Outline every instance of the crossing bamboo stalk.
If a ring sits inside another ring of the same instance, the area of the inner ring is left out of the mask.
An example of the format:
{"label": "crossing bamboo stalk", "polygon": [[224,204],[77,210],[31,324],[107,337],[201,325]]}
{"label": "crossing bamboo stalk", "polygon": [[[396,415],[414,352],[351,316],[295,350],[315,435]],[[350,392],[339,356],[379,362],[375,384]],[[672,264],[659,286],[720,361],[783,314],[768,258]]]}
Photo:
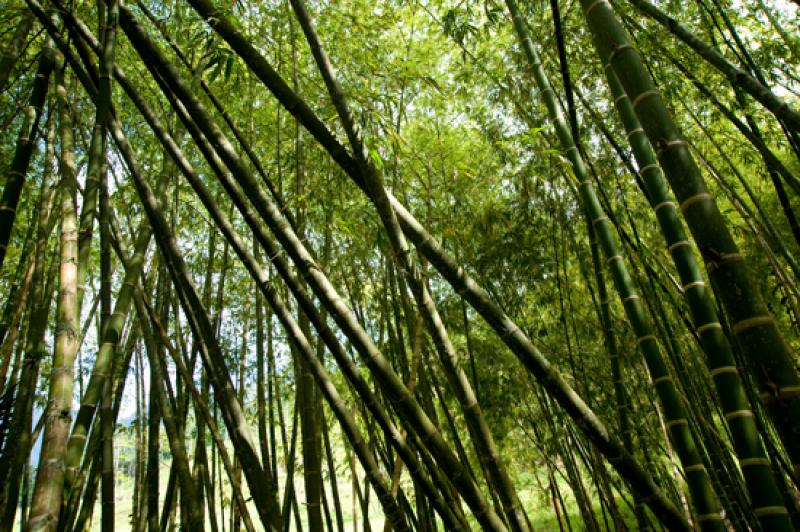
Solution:
{"label": "crossing bamboo stalk", "polygon": [[579,198],[590,219],[630,325],[637,339],[637,344],[645,361],[661,406],[670,440],[680,459],[697,515],[698,523],[703,530],[724,530],[721,508],[710,479],[702,460],[702,455],[689,426],[688,413],[660,349],[658,339],[643,306],[614,235],[612,226],[601,205],[588,171],[570,130],[561,112],[552,87],[542,66],[524,20],[515,0],[506,0],[515,30],[530,66],[541,97],[546,106],[549,118],[556,131],[561,150],[570,162],[577,184]]}
{"label": "crossing bamboo stalk", "polygon": [[[637,50],[633,47],[612,6],[604,0],[581,0],[584,15],[603,65],[608,64],[619,80],[655,152],[661,168],[675,195],[681,212],[700,251],[714,291],[729,315],[733,332],[744,353],[748,367],[759,387],[761,397],[791,458],[795,472],[800,471],[800,376],[793,361],[793,355],[770,313],[741,253],[730,233],[727,222],[717,206],[688,148],[647,71]],[[767,514],[781,520],[780,511]]]}

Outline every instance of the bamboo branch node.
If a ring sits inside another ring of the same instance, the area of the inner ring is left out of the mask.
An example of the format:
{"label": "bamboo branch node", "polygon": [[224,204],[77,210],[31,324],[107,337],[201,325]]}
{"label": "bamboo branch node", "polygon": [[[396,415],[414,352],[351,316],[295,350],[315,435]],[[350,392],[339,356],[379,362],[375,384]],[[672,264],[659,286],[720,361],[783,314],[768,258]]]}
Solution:
{"label": "bamboo branch node", "polygon": [[639,345],[644,342],[650,340],[652,341],[656,341],[656,336],[651,334],[649,335],[645,335],[637,338],[637,344],[640,344]]}
{"label": "bamboo branch node", "polygon": [[672,429],[673,427],[680,426],[688,426],[688,420],[684,418],[680,419],[672,420],[666,422],[665,425],[667,429]]}
{"label": "bamboo branch node", "polygon": [[[685,292],[692,288],[705,288],[705,281],[699,280],[688,283],[681,288]],[[701,328],[708,328],[709,326],[713,326],[716,322],[705,324],[697,328],[698,332],[700,332]]]}
{"label": "bamboo branch node", "polygon": [[[627,94],[623,92],[623,93],[618,96],[614,98],[613,103],[616,105],[621,101],[628,98]],[[631,131],[642,130],[643,132],[642,128],[635,128],[637,129]],[[607,63],[606,67],[610,67],[612,65],[608,64]]]}
{"label": "bamboo branch node", "polygon": [[657,378],[653,380],[653,385],[655,386],[662,383],[667,382],[672,382],[672,377],[669,375],[665,375]]}
{"label": "bamboo branch node", "polygon": [[722,325],[718,322],[712,322],[699,326],[696,330],[698,334],[701,334],[709,330],[716,329],[722,329]]}
{"label": "bamboo branch node", "polygon": [[617,45],[612,51],[609,55],[607,61],[609,64],[613,62],[616,57],[622,52],[628,50],[636,52],[635,48],[631,44],[627,43],[625,44]]}
{"label": "bamboo branch node", "polygon": [[685,240],[681,240],[670,245],[667,249],[671,252],[681,247],[690,247],[691,245],[689,241]]}
{"label": "bamboo branch node", "polygon": [[[640,127],[632,129],[626,133],[626,138],[630,139],[633,136],[637,134],[644,134],[645,132],[643,128]],[[614,102],[616,103],[619,98]]]}

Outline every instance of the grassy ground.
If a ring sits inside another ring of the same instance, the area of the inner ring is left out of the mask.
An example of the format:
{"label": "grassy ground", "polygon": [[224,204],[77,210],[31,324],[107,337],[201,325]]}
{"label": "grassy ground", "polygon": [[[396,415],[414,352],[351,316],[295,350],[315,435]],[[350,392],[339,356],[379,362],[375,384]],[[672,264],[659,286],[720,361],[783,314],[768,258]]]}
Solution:
{"label": "grassy ground", "polygon": [[[559,486],[567,508],[566,516],[562,513],[560,523],[553,509],[552,502],[546,489],[546,471],[536,478],[537,472],[524,472],[515,479],[521,501],[535,531],[577,532],[585,529],[573,496],[566,483],[560,481]],[[334,446],[334,453],[337,466],[337,483],[345,529],[354,532],[369,530],[373,532],[382,532],[384,524],[383,512],[374,494],[371,494],[366,528],[360,506],[354,502],[354,493],[348,459],[342,446]],[[115,511],[116,531],[129,531],[133,506],[133,486],[131,462],[133,455],[133,446],[129,444],[129,434],[118,433],[119,439],[115,438],[115,451],[119,466],[115,471]],[[222,509],[217,505],[217,517],[224,513],[223,530],[230,530],[230,488],[225,477],[223,484],[225,504]],[[169,473],[170,459],[168,454],[163,452],[160,470],[160,513]],[[295,474],[294,488],[300,502],[305,499],[302,473],[299,469]],[[635,520],[628,506],[622,501],[618,501],[618,506],[630,528],[635,529]],[[90,530],[100,532],[101,504],[97,501]],[[405,471],[400,483],[408,494],[413,493],[408,475]],[[335,522],[329,480],[325,478],[326,498],[331,506],[331,515]],[[595,514],[601,529],[606,527],[603,514],[597,505]],[[308,531],[304,507],[300,503],[300,514],[303,531]],[[251,501],[248,505],[252,519],[258,528],[258,515]],[[281,497],[285,486],[285,470],[279,469],[279,476]],[[358,478],[362,491],[364,486],[364,472],[358,467]],[[290,530],[297,530],[293,516]],[[164,440],[161,451],[166,451],[169,447]],[[479,529],[476,522],[469,517],[474,529]],[[608,524],[614,528],[608,516]],[[469,516],[469,512],[465,507],[465,513]],[[591,483],[587,481],[587,489]]]}
{"label": "grassy ground", "polygon": [[[543,501],[537,489],[520,490],[520,496],[535,531],[560,531],[561,528],[550,501]],[[342,512],[346,530],[356,532],[365,530],[360,508],[356,506],[354,519],[353,490],[349,474],[342,474],[339,479],[338,486],[342,508]],[[116,530],[122,531],[130,529],[130,514],[132,510],[133,495],[131,478],[121,477],[118,481],[115,496]],[[578,510],[566,486],[561,486],[567,507],[567,516],[561,515],[563,531],[571,530],[575,532],[585,529]],[[369,527],[373,532],[382,532],[384,524],[383,513],[373,493],[370,498]],[[626,505],[619,500],[619,507],[631,529],[635,529],[635,519]],[[96,503],[91,531],[96,532],[100,531],[100,504]],[[168,464],[163,464],[161,470],[162,502],[168,474]],[[301,475],[296,475],[295,486],[300,501],[304,499],[304,494]],[[226,504],[224,508],[226,522],[224,526],[225,531],[230,529],[230,506]],[[599,505],[594,510],[601,528],[606,528]],[[251,517],[258,528],[258,516],[251,502],[249,506]],[[308,530],[305,514],[301,505],[301,520],[304,530]],[[294,519],[290,530],[296,530]],[[331,501],[330,491],[327,490],[328,500]],[[479,529],[476,523],[472,521],[474,529]],[[609,516],[609,525],[614,528]],[[362,483],[363,490],[363,476],[359,476]]]}

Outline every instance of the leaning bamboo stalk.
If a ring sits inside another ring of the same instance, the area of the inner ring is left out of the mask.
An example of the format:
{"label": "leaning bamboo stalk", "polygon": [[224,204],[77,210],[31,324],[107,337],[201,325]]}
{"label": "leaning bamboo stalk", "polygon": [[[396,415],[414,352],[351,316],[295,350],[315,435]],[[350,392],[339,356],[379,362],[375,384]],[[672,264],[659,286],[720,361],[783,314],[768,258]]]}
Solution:
{"label": "leaning bamboo stalk", "polygon": [[51,374],[49,380],[48,402],[41,455],[33,495],[29,524],[31,530],[55,530],[62,503],[64,483],[64,461],[71,420],[72,388],[74,383],[73,366],[78,344],[79,324],[77,293],[77,234],[78,230],[76,206],[77,185],[70,104],[64,79],[64,73],[59,71],[56,89],[59,101],[59,116],[61,140],[61,215],[59,293],[57,303],[57,324]]}
{"label": "leaning bamboo stalk", "polygon": [[[760,516],[764,508],[784,507],[783,499],[773,479],[770,464],[763,447],[729,342],[723,331],[692,248],[681,244],[687,241],[687,236],[652,148],[630,102],[613,70],[609,67],[606,74],[611,93],[624,126],[648,194],[648,199],[654,211],[681,281],[683,294],[692,315],[692,320],[706,355],[706,363],[712,377],[742,470],[755,513]],[[774,522],[761,522],[764,527],[774,527]]]}
{"label": "leaning bamboo stalk", "polygon": [[787,103],[746,71],[729,61],[717,51],[688,30],[676,20],[660,10],[654,5],[646,0],[630,0],[644,15],[656,21],[685,44],[690,47],[701,57],[726,77],[734,86],[742,89],[759,102],[789,128],[796,132],[800,132],[800,114]]}
{"label": "leaning bamboo stalk", "polygon": [[[385,430],[392,435],[391,440],[397,443],[398,453],[408,462],[411,473],[416,474],[419,470],[413,455],[402,442],[385,413],[381,410],[367,385],[333,333],[325,324],[324,320],[318,313],[298,281],[289,271],[288,265],[280,255],[276,245],[267,236],[261,224],[255,221],[255,216],[252,210],[243,209],[242,213],[253,230],[257,240],[263,245],[271,259],[297,298],[303,311],[310,319],[348,378],[363,398],[365,403]],[[142,110],[167,149],[172,153],[179,166],[209,212],[228,238],[233,239],[234,235],[229,223],[174,143],[170,141],[164,129],[155,122],[155,117],[144,108]],[[198,145],[215,171],[222,179],[237,206],[241,208],[244,204],[243,192],[229,181],[230,177],[223,168],[213,149],[205,140],[198,136]],[[234,248],[250,271],[263,295],[268,295],[269,286],[266,274],[258,270],[256,261],[250,258],[242,244],[233,240]],[[447,510],[447,506],[442,502],[437,507],[449,524],[457,522]],[[435,499],[436,491],[429,482],[423,484]],[[187,120],[187,125],[190,132],[196,131],[193,125]],[[183,108],[178,106],[179,115],[183,116],[184,112]]]}
{"label": "leaning bamboo stalk", "polygon": [[382,177],[370,159],[366,145],[325,50],[317,34],[310,16],[302,0],[291,0],[292,6],[309,43],[316,62],[338,114],[366,182],[368,193],[388,234],[396,259],[425,322],[448,379],[459,401],[478,456],[489,484],[498,492],[504,512],[512,530],[523,532],[528,530],[528,521],[512,482],[500,457],[482,410],[449,336],[424,278],[411,257],[408,244],[388,199]]}
{"label": "leaning bamboo stalk", "polygon": [[[654,149],[660,165],[674,193],[697,246],[700,250],[715,293],[730,317],[733,331],[744,352],[748,367],[758,384],[762,399],[790,456],[796,471],[800,471],[800,381],[793,355],[770,313],[756,284],[752,280],[748,267],[688,148],[635,48],[630,44],[627,34],[610,5],[603,0],[581,0],[581,4],[598,53],[604,65],[610,65],[625,91],[646,135]],[[688,246],[689,242],[684,240],[681,246]]]}
{"label": "leaning bamboo stalk", "polygon": [[702,460],[701,453],[688,424],[688,413],[660,350],[659,344],[651,323],[647,316],[612,230],[610,222],[601,205],[580,152],[559,108],[553,90],[541,64],[537,53],[515,0],[506,0],[518,38],[532,70],[535,81],[547,109],[550,120],[555,128],[561,149],[569,161],[578,184],[578,196],[591,221],[631,327],[637,339],[637,344],[645,361],[661,405],[671,443],[675,448],[680,459],[702,530],[720,530],[724,528],[718,500]]}
{"label": "leaning bamboo stalk", "polygon": [[55,52],[49,45],[42,50],[39,60],[29,101],[24,111],[25,115],[17,141],[14,156],[9,167],[5,184],[0,199],[0,270],[5,259],[16,215],[16,211],[36,142],[36,134],[48,91],[49,78],[56,62]]}
{"label": "leaning bamboo stalk", "polygon": [[[235,177],[245,179],[248,185],[248,193],[256,195],[260,215],[266,219],[307,279],[314,287],[323,300],[331,314],[351,338],[355,337],[361,353],[386,379],[385,383],[404,399],[396,403],[406,414],[415,417],[418,429],[430,434],[432,440],[447,461],[447,467],[457,471],[461,468],[455,457],[448,453],[446,444],[416,403],[412,400],[407,400],[408,393],[383,356],[358,323],[321,270],[312,266],[315,262],[275,205],[258,187],[251,173],[234,152],[231,145],[207,115],[201,105],[178,79],[172,68],[148,39],[130,14],[122,8],[122,26],[142,55],[150,58],[146,64],[152,67],[156,76],[167,78],[173,90],[179,91],[181,100],[191,109],[192,115],[217,149],[226,157],[225,164],[235,168]],[[504,528],[496,516],[486,510],[482,495],[474,484],[469,483],[464,485],[469,491],[470,499],[477,509],[476,516],[485,520],[489,527],[500,531]]]}
{"label": "leaning bamboo stalk", "polygon": [[[649,500],[649,504],[658,517],[678,528],[685,528],[686,524],[682,516],[663,495],[640,465],[630,456],[588,407],[574,393],[561,376],[540,353],[530,340],[490,297],[488,293],[466,274],[412,215],[390,193],[389,198],[397,213],[403,229],[418,249],[468,301],[481,315],[520,359],[529,371],[540,380],[565,408],[609,460],[626,479]],[[353,180],[363,188],[363,183],[356,163],[309,108],[286,84],[262,56],[211,3],[204,0],[193,0],[192,5],[203,17],[232,47],[242,58],[263,84],[269,88],[284,107],[294,115]]]}
{"label": "leaning bamboo stalk", "polygon": [[[106,122],[111,109],[111,82],[114,59],[118,5],[117,0],[110,0],[104,21],[103,52],[99,67],[100,74],[98,92],[96,103],[102,138],[101,152],[103,156],[100,172],[99,211],[101,288],[100,292],[101,306],[101,335],[108,323],[112,311],[111,304],[111,243],[110,212],[107,167],[105,158],[106,138]],[[101,398],[99,419],[102,427],[102,472],[102,503],[101,522],[103,532],[113,532],[115,524],[115,487],[113,441],[115,421],[113,414],[112,391],[112,378],[106,378],[103,393]],[[113,358],[108,373],[113,374],[114,364]]]}
{"label": "leaning bamboo stalk", "polygon": [[[29,325],[24,341],[22,366],[17,384],[18,393],[5,446],[0,461],[0,522],[13,523],[18,501],[21,474],[30,454],[31,437],[30,428],[35,391],[41,361],[47,353],[45,338],[46,328],[52,300],[51,296],[58,260],[53,258],[50,265],[46,267],[48,238],[55,224],[52,207],[58,188],[54,187],[47,207],[40,209],[36,225],[36,242],[34,248],[34,268],[30,300],[31,310],[28,317]],[[49,190],[55,151],[55,120],[51,120],[46,135],[44,187],[41,191]]]}
{"label": "leaning bamboo stalk", "polygon": [[31,12],[26,10],[20,13],[20,19],[10,40],[0,56],[0,92],[4,92],[7,87],[8,80],[15,66],[21,57],[24,45],[32,29],[35,18]]}

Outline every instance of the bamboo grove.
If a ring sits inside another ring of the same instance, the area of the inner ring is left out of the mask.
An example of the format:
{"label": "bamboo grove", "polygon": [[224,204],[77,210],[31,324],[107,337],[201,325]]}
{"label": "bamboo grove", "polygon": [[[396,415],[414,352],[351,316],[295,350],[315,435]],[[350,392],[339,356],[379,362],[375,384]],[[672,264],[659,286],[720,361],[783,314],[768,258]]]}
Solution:
{"label": "bamboo grove", "polygon": [[795,0],[652,2],[647,0],[287,1],[2,0],[0,14],[0,158],[0,530],[330,530],[709,530],[787,531],[800,529],[800,34],[800,4]]}

